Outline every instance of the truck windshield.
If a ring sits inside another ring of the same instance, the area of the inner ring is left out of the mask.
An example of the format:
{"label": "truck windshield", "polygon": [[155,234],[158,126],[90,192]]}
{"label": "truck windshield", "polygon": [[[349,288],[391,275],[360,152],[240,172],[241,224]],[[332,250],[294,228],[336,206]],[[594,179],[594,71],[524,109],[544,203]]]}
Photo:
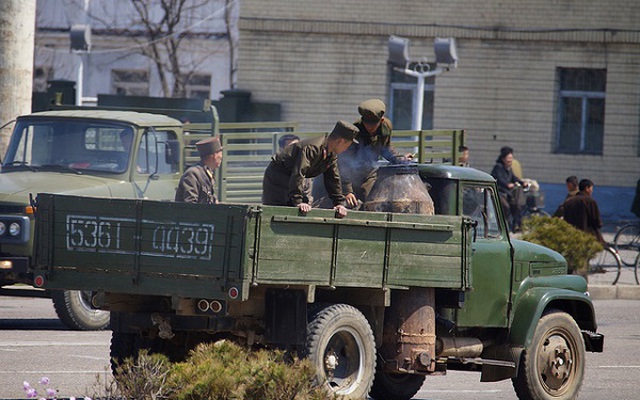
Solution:
{"label": "truck windshield", "polygon": [[131,150],[134,137],[133,127],[122,124],[101,121],[40,120],[26,120],[22,119],[16,125],[3,164],[2,173],[26,169],[34,171],[95,172],[121,173],[127,171],[131,156]]}

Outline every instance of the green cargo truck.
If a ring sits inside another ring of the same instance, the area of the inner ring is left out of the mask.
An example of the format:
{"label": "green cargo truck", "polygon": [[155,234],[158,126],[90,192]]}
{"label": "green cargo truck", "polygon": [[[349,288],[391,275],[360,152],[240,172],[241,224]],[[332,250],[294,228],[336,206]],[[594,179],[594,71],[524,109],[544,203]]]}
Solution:
{"label": "green cargo truck", "polygon": [[[34,225],[33,211],[29,196],[42,191],[46,192],[98,196],[173,200],[178,182],[187,161],[185,143],[190,144],[199,138],[212,135],[218,129],[216,109],[204,104],[202,110],[189,112],[204,114],[211,123],[198,125],[198,133],[185,134],[197,124],[184,124],[174,118],[155,113],[97,109],[58,110],[30,114],[18,118],[3,163],[0,175],[0,287],[33,283],[33,277],[31,269]],[[65,324],[74,329],[102,329],[108,325],[109,313],[91,307],[86,293],[75,291],[40,292],[8,289],[3,292],[10,294],[51,296],[57,313]],[[151,110],[155,112],[166,112],[166,110]]]}
{"label": "green cargo truck", "polygon": [[111,354],[116,362],[145,348],[179,359],[198,342],[228,339],[248,345],[259,345],[293,350],[308,357],[316,367],[318,382],[346,398],[410,399],[418,392],[426,377],[454,370],[480,370],[482,382],[511,379],[519,399],[575,399],[583,381],[586,351],[602,352],[603,336],[599,334],[585,279],[568,274],[565,258],[547,248],[510,238],[492,177],[474,169],[443,165],[416,165],[421,184],[428,184],[436,215],[353,211],[340,220],[329,210],[315,209],[303,216],[294,208],[241,204],[197,205],[141,200],[112,199],[38,194],[35,285],[46,288],[91,291],[94,306],[111,311]]}

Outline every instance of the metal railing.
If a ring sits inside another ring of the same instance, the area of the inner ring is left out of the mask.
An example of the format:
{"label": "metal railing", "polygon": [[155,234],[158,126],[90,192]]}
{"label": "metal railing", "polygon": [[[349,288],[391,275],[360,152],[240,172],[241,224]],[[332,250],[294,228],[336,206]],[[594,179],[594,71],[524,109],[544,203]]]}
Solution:
{"label": "metal railing", "polygon": [[[293,133],[303,139],[327,134],[324,132],[295,132],[295,124],[285,125],[289,130],[267,132],[263,131],[241,131],[242,127],[238,126],[236,131],[225,131],[224,124],[220,124],[221,141],[224,148],[222,164],[217,173],[217,192],[219,200],[223,202],[240,203],[260,203],[262,194],[262,183],[264,172],[270,161],[273,154],[278,151],[278,140],[287,133]],[[422,163],[443,163],[455,165],[459,155],[459,147],[465,143],[465,130],[421,130],[419,131],[394,131],[392,138],[393,143],[400,154],[415,153],[415,161]],[[191,156],[197,156],[197,152]]]}

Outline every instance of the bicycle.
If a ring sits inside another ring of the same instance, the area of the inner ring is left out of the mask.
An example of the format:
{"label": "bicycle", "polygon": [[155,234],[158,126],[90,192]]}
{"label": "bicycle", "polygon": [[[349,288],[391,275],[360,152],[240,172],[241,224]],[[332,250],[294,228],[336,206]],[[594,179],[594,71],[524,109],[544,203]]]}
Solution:
{"label": "bicycle", "polygon": [[621,227],[616,233],[614,239],[614,245],[620,256],[622,263],[626,266],[636,266],[637,269],[640,262],[640,221],[629,223]]}
{"label": "bicycle", "polygon": [[640,284],[638,273],[638,267],[637,263],[632,266],[628,266],[623,263],[620,256],[613,243],[608,243],[603,250],[589,262],[588,278],[589,284],[602,285],[614,285],[618,284],[629,285]]}

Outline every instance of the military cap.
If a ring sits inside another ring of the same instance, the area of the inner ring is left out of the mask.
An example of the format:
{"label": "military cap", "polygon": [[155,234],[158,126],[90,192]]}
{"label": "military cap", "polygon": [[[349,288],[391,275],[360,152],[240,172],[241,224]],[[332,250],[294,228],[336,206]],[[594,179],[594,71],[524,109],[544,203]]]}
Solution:
{"label": "military cap", "polygon": [[197,149],[199,154],[201,158],[203,158],[211,154],[218,153],[216,152],[222,151],[223,148],[218,137],[211,137],[198,141],[196,144]]}
{"label": "military cap", "polygon": [[376,123],[381,120],[381,119],[385,113],[386,109],[384,102],[378,99],[370,99],[361,103],[358,108],[358,111],[362,117],[363,122]]}
{"label": "military cap", "polygon": [[340,120],[336,124],[331,133],[331,136],[335,136],[343,138],[354,142],[359,143],[355,138],[360,130],[354,125],[346,121]]}

